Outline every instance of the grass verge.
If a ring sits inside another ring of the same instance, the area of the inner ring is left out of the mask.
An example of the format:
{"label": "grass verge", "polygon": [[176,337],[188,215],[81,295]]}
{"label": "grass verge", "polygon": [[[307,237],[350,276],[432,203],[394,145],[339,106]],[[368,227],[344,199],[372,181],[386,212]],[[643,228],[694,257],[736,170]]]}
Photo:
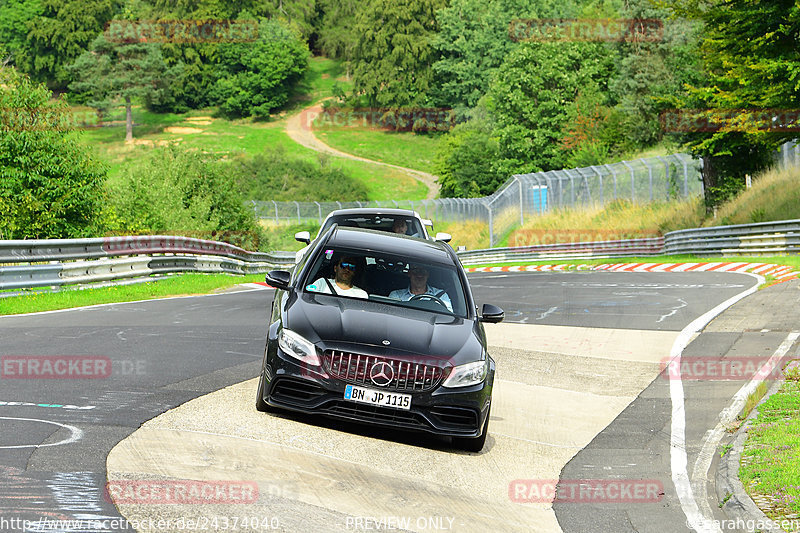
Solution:
{"label": "grass verge", "polygon": [[747,491],[769,518],[773,520],[786,520],[795,525],[786,531],[799,531],[797,517],[800,513],[800,456],[797,452],[800,447],[800,383],[797,373],[788,372],[786,380],[777,393],[769,397],[758,409],[758,415],[752,422],[744,447],[739,475]]}
{"label": "grass verge", "polygon": [[162,298],[166,297],[205,294],[218,290],[244,283],[259,281],[264,281],[264,276],[260,274],[241,276],[221,274],[207,274],[189,273],[170,277],[157,281],[99,288],[75,289],[65,289],[55,293],[43,292],[24,294],[19,296],[0,298],[0,315],[8,315],[64,309],[108,303],[115,303]]}
{"label": "grass verge", "polygon": [[436,154],[442,135],[430,134],[416,134],[409,132],[397,132],[360,127],[342,128],[318,128],[315,124],[314,131],[315,136],[323,142],[341,151],[369,159],[430,173],[434,173],[434,167]]}

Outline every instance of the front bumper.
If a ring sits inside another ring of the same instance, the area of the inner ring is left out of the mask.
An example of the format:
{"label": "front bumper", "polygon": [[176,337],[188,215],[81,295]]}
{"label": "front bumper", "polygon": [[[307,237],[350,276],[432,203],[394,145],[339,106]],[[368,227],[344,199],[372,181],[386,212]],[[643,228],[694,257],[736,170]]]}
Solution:
{"label": "front bumper", "polygon": [[273,348],[267,358],[262,372],[265,383],[263,400],[271,406],[308,414],[322,415],[334,418],[380,426],[458,437],[479,437],[489,412],[495,367],[491,358],[489,373],[483,382],[473,386],[453,389],[440,386],[428,392],[413,392],[410,410],[397,409],[353,402],[343,399],[346,382],[331,377],[320,367],[309,367]]}

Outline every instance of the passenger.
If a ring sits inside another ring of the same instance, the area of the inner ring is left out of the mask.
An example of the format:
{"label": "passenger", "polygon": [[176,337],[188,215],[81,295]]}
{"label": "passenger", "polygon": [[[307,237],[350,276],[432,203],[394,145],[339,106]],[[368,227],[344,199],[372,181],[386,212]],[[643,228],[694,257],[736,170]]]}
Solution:
{"label": "passenger", "polygon": [[407,234],[407,223],[405,219],[401,218],[394,219],[392,230],[394,233],[401,234]]}
{"label": "passenger", "polygon": [[417,295],[426,294],[434,296],[440,300],[447,308],[451,312],[453,311],[452,304],[448,294],[444,290],[428,285],[427,282],[429,275],[427,268],[421,265],[410,266],[408,274],[410,282],[408,288],[395,290],[390,293],[389,297],[397,300],[408,301]]}
{"label": "passenger", "polygon": [[307,286],[306,290],[319,293],[331,294],[331,287],[337,295],[368,299],[368,294],[363,289],[356,287],[353,283],[355,277],[358,270],[358,262],[356,258],[352,257],[343,257],[333,266],[334,274],[334,279],[326,279],[322,277],[318,279],[312,284]]}

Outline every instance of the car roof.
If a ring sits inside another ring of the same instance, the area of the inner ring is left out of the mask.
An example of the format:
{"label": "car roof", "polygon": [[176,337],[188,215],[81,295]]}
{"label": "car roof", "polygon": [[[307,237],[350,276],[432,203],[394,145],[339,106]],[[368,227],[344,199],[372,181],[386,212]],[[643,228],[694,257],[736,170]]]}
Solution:
{"label": "car roof", "polygon": [[402,256],[416,261],[452,265],[456,264],[446,243],[421,239],[387,232],[360,228],[342,227],[337,226],[328,239],[326,245],[349,248],[369,252],[379,252]]}
{"label": "car roof", "polygon": [[375,207],[369,207],[365,208],[351,208],[335,210],[329,213],[328,217],[334,216],[365,215],[385,215],[408,216],[417,217],[418,215],[415,211],[406,209]]}

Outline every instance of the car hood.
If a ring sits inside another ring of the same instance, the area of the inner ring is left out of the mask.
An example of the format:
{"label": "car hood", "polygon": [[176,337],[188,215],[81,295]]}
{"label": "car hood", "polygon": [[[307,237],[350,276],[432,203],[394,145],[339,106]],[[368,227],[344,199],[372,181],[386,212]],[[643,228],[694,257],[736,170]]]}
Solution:
{"label": "car hood", "polygon": [[375,302],[322,295],[305,294],[289,308],[284,319],[284,326],[300,334],[323,350],[331,349],[389,357],[403,358],[419,356],[428,356],[458,365],[477,360],[483,355],[483,330],[474,320]]}

